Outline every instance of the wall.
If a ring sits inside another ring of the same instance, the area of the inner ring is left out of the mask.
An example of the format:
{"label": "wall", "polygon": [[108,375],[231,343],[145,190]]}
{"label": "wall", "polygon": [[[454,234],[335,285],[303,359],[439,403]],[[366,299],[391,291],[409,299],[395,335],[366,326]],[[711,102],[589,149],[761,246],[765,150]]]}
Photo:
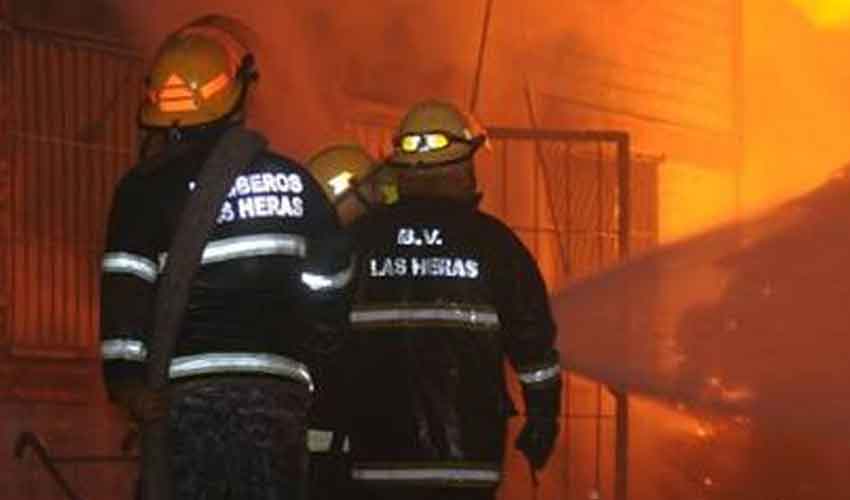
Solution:
{"label": "wall", "polygon": [[[527,108],[498,104],[519,102],[523,86],[530,86],[540,125],[551,128],[620,129],[630,132],[633,150],[663,159],[660,174],[660,238],[662,242],[678,239],[735,216],[735,180],[740,161],[740,129],[738,125],[738,1],[688,2],[611,0],[604,2],[534,2],[525,9],[510,3],[496,3],[494,33],[485,75],[499,84],[483,87],[482,109],[488,122],[528,121]],[[711,203],[703,203],[696,212],[694,202],[711,196]]]}
{"label": "wall", "polygon": [[[103,228],[115,183],[133,161],[135,145],[134,120],[139,92],[140,64],[130,53],[74,38],[26,29],[16,29],[11,37],[9,51],[11,63],[10,116],[6,129],[11,189],[6,243],[8,279],[3,284],[12,298],[6,328],[6,343],[3,354],[17,366],[12,393],[57,399],[88,399],[92,393],[83,395],[76,386],[96,365],[98,306],[97,260],[102,250]],[[70,372],[67,367],[55,371],[53,360],[76,364]],[[44,384],[45,376],[53,382]]]}
{"label": "wall", "polygon": [[[10,149],[9,126],[11,111],[9,105],[0,105],[0,283],[5,284],[9,282],[9,252],[8,243],[10,235],[11,219],[10,204],[11,200],[10,186],[11,180],[9,158]],[[8,28],[8,3],[0,0],[0,59],[8,60],[11,54],[11,38]],[[8,319],[9,290],[7,286],[0,286],[0,349],[8,343],[7,323]],[[0,70],[0,103],[8,103],[11,91],[11,68],[5,64]]]}
{"label": "wall", "polygon": [[[134,120],[141,76],[138,59],[116,45],[108,30],[118,29],[108,10],[96,3],[28,1],[0,4],[0,13],[10,13],[8,28],[0,23],[0,104],[0,287],[0,460],[0,497],[13,499],[45,500],[62,498],[62,493],[29,451],[16,461],[11,454],[17,436],[26,430],[39,433],[53,456],[120,455],[120,444],[127,431],[126,419],[107,406],[103,397],[96,354],[98,310],[97,265],[107,210],[116,179],[130,164],[135,147]],[[80,496],[87,499],[130,498],[133,484],[134,464],[61,464],[60,469]]]}
{"label": "wall", "polygon": [[107,0],[91,0],[72,2],[60,0],[6,0],[11,17],[13,17],[15,25],[49,31],[58,31],[68,34],[72,34],[90,39],[115,42],[122,38],[122,25],[117,22],[118,16],[117,7]]}

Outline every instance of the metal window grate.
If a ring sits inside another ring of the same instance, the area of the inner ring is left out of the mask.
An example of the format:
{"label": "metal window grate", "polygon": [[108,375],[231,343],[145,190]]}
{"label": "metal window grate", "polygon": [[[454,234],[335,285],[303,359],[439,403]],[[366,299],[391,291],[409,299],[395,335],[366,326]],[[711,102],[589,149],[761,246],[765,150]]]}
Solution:
{"label": "metal window grate", "polygon": [[130,166],[135,155],[135,119],[142,79],[141,60],[133,55],[87,41],[36,30],[16,29],[9,34],[11,116],[7,127],[11,178],[10,217],[11,233],[7,237],[7,267],[10,278],[11,312],[7,328],[13,355],[56,358],[94,357],[98,322],[98,288],[96,263],[112,192],[121,174]]}

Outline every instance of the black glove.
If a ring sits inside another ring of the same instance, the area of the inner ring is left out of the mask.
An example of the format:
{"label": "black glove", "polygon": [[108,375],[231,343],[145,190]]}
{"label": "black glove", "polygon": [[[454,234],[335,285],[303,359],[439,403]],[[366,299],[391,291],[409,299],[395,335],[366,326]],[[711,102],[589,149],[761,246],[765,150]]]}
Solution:
{"label": "black glove", "polygon": [[535,470],[539,470],[543,468],[552,452],[558,434],[559,426],[558,419],[554,417],[533,417],[529,416],[516,442],[516,447],[525,455],[529,462]]}
{"label": "black glove", "polygon": [[558,435],[559,427],[558,417],[560,410],[561,384],[560,379],[540,387],[523,387],[523,393],[526,405],[526,423],[515,444],[516,448],[522,452],[535,470],[542,469],[552,452]]}

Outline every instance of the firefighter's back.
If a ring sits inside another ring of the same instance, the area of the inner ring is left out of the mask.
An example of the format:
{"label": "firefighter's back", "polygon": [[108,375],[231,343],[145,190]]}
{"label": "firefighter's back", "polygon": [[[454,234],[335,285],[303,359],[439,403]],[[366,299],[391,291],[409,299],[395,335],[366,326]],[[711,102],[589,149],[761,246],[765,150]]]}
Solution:
{"label": "firefighter's back", "polygon": [[[352,379],[357,404],[353,404],[352,447],[355,461],[406,463],[430,467],[466,462],[472,477],[490,477],[484,472],[475,472],[474,462],[487,471],[502,458],[504,422],[511,410],[503,379],[503,343],[499,312],[506,298],[504,284],[509,282],[516,242],[512,234],[502,223],[478,211],[470,202],[413,200],[405,201],[364,218],[354,229],[359,261],[359,275],[352,315]],[[367,466],[354,473],[375,474]]]}

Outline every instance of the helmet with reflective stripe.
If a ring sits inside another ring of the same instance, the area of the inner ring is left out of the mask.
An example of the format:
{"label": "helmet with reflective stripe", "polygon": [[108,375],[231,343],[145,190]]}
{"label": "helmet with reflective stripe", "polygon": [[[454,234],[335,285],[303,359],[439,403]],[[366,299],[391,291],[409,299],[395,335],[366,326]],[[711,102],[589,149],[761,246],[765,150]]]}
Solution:
{"label": "helmet with reflective stripe", "polygon": [[319,183],[331,202],[336,203],[358,183],[378,168],[377,162],[364,148],[356,144],[338,144],[323,148],[310,157],[305,163],[306,167]]}
{"label": "helmet with reflective stripe", "polygon": [[420,198],[449,198],[476,202],[481,197],[478,193],[473,158],[476,151],[486,140],[486,136],[472,117],[465,114],[451,103],[429,100],[414,105],[401,121],[395,138],[393,152],[387,162],[396,173],[396,184],[400,199]]}
{"label": "helmet with reflective stripe", "polygon": [[381,203],[394,203],[394,185],[391,177],[385,175],[381,165],[361,145],[350,143],[328,146],[315,153],[304,164],[324,190],[328,198],[336,207],[342,221],[346,224],[367,211],[370,206]]}
{"label": "helmet with reflective stripe", "polygon": [[139,116],[140,125],[153,128],[190,127],[215,122],[231,115],[240,109],[249,83],[255,77],[253,58],[245,46],[226,30],[214,25],[192,24],[169,37],[160,48],[146,81],[146,94]]}

